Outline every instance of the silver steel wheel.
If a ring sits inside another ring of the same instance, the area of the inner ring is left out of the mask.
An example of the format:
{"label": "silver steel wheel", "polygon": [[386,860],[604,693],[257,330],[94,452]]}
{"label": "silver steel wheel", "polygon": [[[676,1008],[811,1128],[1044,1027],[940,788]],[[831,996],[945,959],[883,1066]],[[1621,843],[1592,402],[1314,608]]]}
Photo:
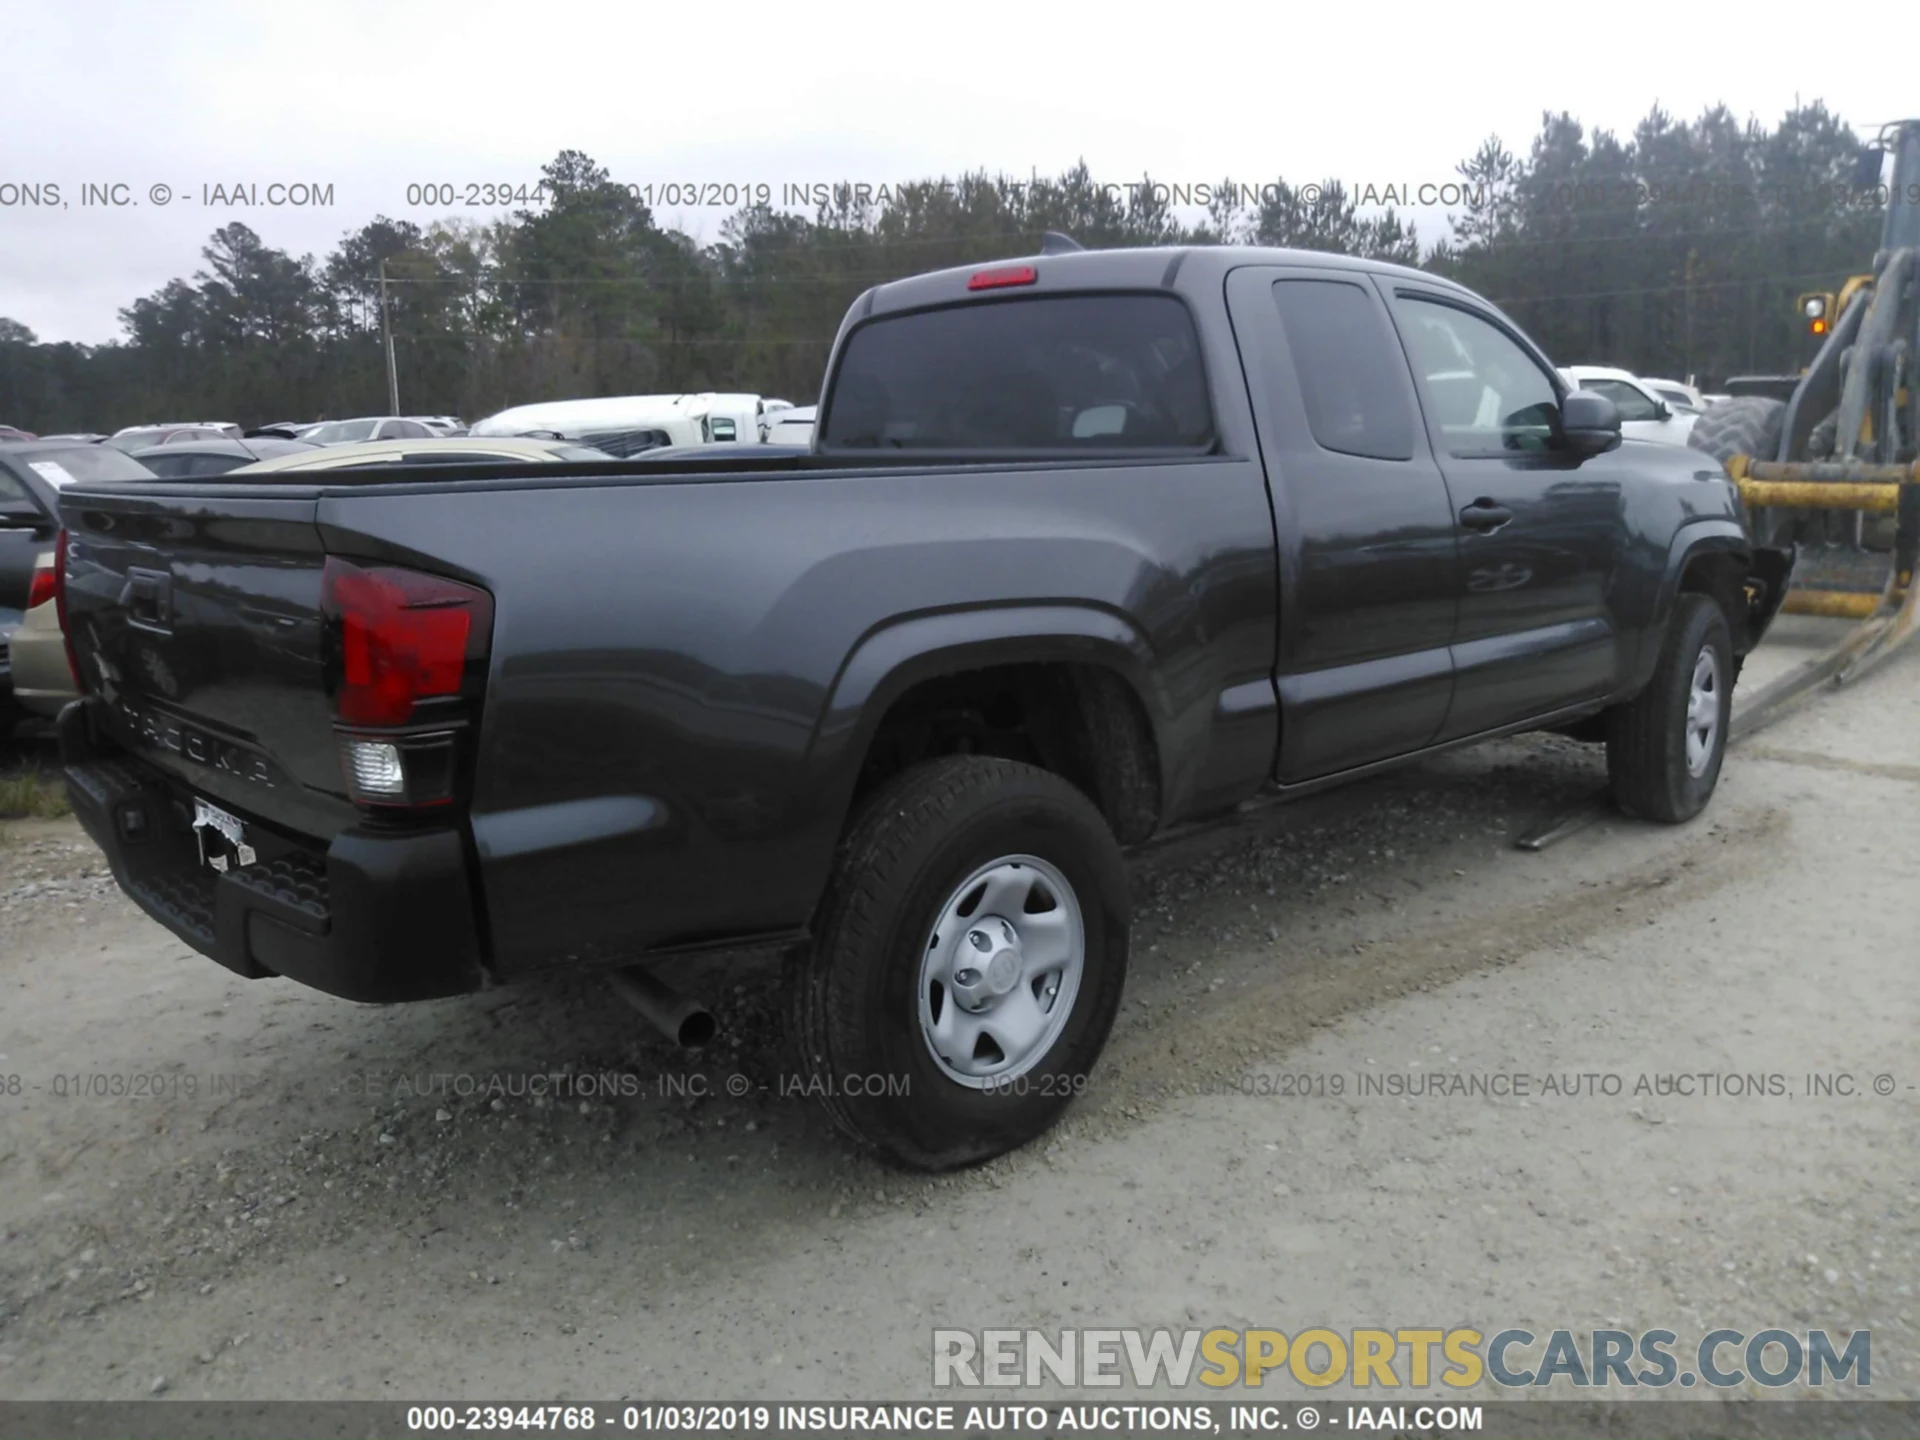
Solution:
{"label": "silver steel wheel", "polygon": [[923,1040],[939,1068],[955,1082],[979,1089],[1019,1076],[1039,1063],[1054,1045],[1071,1013],[1085,967],[1086,930],[1074,890],[1058,868],[1032,855],[1010,855],[988,862],[963,881],[942,905],[923,954],[918,985],[918,1009]]}
{"label": "silver steel wheel", "polygon": [[1714,647],[1704,646],[1696,660],[1691,681],[1685,724],[1686,759],[1690,775],[1697,778],[1705,774],[1713,757],[1720,720],[1721,697],[1720,668]]}

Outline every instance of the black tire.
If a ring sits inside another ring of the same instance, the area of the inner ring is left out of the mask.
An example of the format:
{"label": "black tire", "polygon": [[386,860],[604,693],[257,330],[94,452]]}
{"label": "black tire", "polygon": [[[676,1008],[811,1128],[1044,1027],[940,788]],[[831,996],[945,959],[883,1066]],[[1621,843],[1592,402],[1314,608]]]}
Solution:
{"label": "black tire", "polygon": [[[1127,965],[1129,908],[1125,863],[1106,821],[1087,797],[1059,776],[1031,765],[994,758],[961,756],[927,762],[892,779],[864,806],[847,831],[817,920],[814,946],[789,956],[786,975],[788,1023],[803,1092],[819,1097],[842,1130],[909,1167],[941,1171],[984,1160],[1016,1148],[1050,1129],[1073,1096],[1082,1093],[1117,1013]],[[1003,856],[1033,856],[1057,868],[1073,889],[1085,940],[1080,980],[1063,1028],[1024,1074],[990,1089],[973,1088],[946,1075],[921,1029],[920,968],[942,907],[976,869]]]}
{"label": "black tire", "polygon": [[[1608,767],[1615,802],[1626,814],[1663,823],[1681,823],[1699,814],[1711,798],[1724,760],[1736,668],[1728,619],[1718,603],[1708,595],[1682,594],[1672,615],[1653,676],[1639,696],[1609,712]],[[1697,664],[1709,648],[1715,657],[1717,709],[1710,746],[1704,746],[1706,763],[1697,773],[1689,766],[1689,710]]]}
{"label": "black tire", "polygon": [[1784,431],[1786,405],[1779,400],[1755,396],[1736,396],[1711,406],[1696,420],[1688,436],[1688,445],[1709,454],[1724,465],[1735,454],[1744,454],[1755,460],[1771,461],[1776,458]]}

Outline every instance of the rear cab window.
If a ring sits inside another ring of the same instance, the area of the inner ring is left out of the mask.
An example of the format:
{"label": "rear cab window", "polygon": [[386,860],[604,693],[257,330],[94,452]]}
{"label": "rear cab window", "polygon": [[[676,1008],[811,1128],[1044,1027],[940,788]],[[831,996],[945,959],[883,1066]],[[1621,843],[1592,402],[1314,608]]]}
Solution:
{"label": "rear cab window", "polygon": [[822,451],[1003,451],[1061,453],[1131,450],[1200,453],[1213,447],[1215,430],[1195,324],[1185,304],[1170,294],[1025,296],[886,316],[867,322],[848,335],[818,428]]}

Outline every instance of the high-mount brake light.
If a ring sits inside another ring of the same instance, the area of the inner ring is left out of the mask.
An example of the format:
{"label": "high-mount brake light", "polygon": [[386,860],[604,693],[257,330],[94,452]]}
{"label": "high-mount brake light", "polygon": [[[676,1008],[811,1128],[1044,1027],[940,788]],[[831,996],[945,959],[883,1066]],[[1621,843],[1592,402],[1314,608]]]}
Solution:
{"label": "high-mount brake light", "polygon": [[331,634],[333,691],[342,771],[350,798],[360,805],[408,809],[447,805],[453,800],[460,732],[472,718],[458,703],[466,687],[470,663],[484,658],[490,640],[492,601],[487,592],[466,584],[397,567],[364,567],[330,556],[323,567],[322,609]]}
{"label": "high-mount brake light", "polygon": [[977,272],[971,276],[967,284],[967,290],[973,291],[1035,284],[1038,278],[1036,268],[1030,265],[1005,267]]}

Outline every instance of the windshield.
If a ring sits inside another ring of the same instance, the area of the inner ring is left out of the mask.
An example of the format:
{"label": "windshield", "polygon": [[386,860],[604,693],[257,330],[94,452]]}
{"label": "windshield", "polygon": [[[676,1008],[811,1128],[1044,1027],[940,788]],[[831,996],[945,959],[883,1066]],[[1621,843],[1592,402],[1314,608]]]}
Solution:
{"label": "windshield", "polygon": [[1201,450],[1210,446],[1214,433],[1192,317],[1180,301],[1165,294],[1025,298],[911,313],[869,323],[851,334],[820,426],[823,449],[1077,450],[1119,448]]}
{"label": "windshield", "polygon": [[314,444],[331,444],[364,441],[372,439],[379,422],[376,418],[325,423],[303,433],[300,438]]}

